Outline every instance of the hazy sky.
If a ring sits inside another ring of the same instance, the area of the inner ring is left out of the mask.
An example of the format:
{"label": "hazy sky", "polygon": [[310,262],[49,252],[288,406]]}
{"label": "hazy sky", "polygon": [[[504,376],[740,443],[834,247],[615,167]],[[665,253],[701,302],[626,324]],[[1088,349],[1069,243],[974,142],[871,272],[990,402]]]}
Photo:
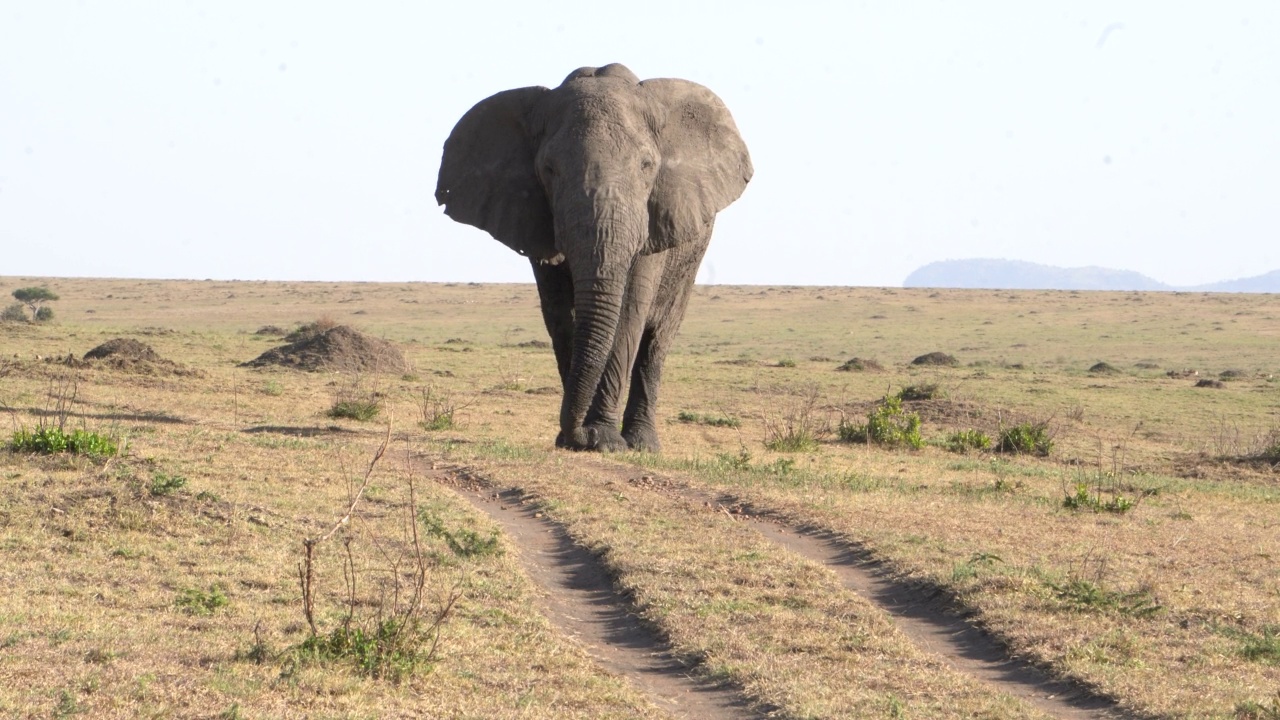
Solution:
{"label": "hazy sky", "polygon": [[484,233],[448,220],[432,199],[442,144],[461,113],[496,91],[528,85],[554,86],[574,67],[622,62],[643,77],[680,76],[712,87],[728,104],[753,154],[756,176],[740,200],[722,214],[700,280],[715,283],[897,285],[920,264],[942,259],[999,257],[1068,266],[1095,265],[1136,270],[1165,282],[1190,285],[1280,269],[1280,2],[1254,2],[752,2],[538,3],[316,2],[69,2],[0,0],[0,274],[196,278],[531,282],[527,262]]}

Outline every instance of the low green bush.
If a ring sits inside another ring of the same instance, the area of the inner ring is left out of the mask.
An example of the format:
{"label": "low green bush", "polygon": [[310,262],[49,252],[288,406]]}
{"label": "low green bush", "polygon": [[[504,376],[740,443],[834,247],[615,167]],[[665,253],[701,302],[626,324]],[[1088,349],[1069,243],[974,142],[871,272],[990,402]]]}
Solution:
{"label": "low green bush", "polygon": [[892,447],[904,445],[916,449],[923,447],[924,443],[921,433],[921,419],[917,413],[904,411],[901,394],[894,394],[885,397],[879,404],[868,413],[866,424],[855,424],[843,419],[837,429],[838,437],[845,442],[873,443]]}
{"label": "low green bush", "polygon": [[945,448],[952,452],[963,453],[973,450],[983,451],[991,448],[992,440],[987,434],[975,429],[956,431],[947,436],[943,444]]}
{"label": "low green bush", "polygon": [[1014,453],[1046,456],[1050,454],[1053,444],[1047,425],[1043,423],[1035,423],[1026,422],[1001,430],[996,450],[1003,453]]}

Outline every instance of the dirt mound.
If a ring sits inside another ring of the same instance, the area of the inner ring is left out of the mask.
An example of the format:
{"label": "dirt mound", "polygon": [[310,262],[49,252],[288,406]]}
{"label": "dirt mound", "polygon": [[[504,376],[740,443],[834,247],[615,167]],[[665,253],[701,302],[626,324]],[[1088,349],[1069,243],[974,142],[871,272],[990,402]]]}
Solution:
{"label": "dirt mound", "polygon": [[262,367],[274,365],[309,371],[380,372],[391,373],[405,373],[409,367],[400,349],[388,341],[368,335],[345,325],[339,325],[269,350],[253,360],[242,364],[241,367]]}
{"label": "dirt mound", "polygon": [[145,343],[129,338],[115,338],[104,343],[87,352],[82,359],[87,360],[117,358],[155,362],[163,360],[155,350]]}
{"label": "dirt mound", "polygon": [[90,350],[80,360],[71,355],[60,358],[51,358],[50,361],[72,367],[89,368],[100,368],[141,375],[160,376],[203,377],[203,372],[163,358],[150,345],[131,338],[114,338]]}
{"label": "dirt mound", "polygon": [[1220,380],[1208,378],[1202,378],[1196,382],[1195,387],[1202,388],[1211,388],[1220,389],[1225,387],[1225,383]]}
{"label": "dirt mound", "polygon": [[1116,367],[1104,361],[1101,361],[1090,367],[1088,372],[1092,374],[1113,375],[1121,373]]}
{"label": "dirt mound", "polygon": [[946,353],[935,351],[919,356],[912,360],[911,365],[956,367],[960,364],[957,358]]}
{"label": "dirt mound", "polygon": [[882,364],[875,359],[854,357],[848,360],[836,368],[837,371],[850,372],[877,371],[883,370]]}

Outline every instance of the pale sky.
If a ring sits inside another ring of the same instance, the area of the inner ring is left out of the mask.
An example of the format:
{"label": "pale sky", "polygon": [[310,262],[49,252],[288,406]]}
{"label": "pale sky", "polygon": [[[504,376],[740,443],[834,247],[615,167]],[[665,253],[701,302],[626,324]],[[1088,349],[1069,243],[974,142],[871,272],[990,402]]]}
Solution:
{"label": "pale sky", "polygon": [[458,118],[476,102],[502,89],[556,84],[575,67],[623,62],[641,77],[682,77],[707,85],[727,103],[752,153],[756,175],[740,200],[721,214],[700,282],[896,286],[917,266],[937,260],[994,256],[1063,266],[1097,265],[1137,271],[1178,286],[1230,279],[1280,268],[1280,2],[777,2],[511,2],[489,3],[365,2],[69,2],[0,0],[0,276],[82,276],[219,279],[532,282],[527,262],[478,230],[449,221],[432,198],[443,141]]}

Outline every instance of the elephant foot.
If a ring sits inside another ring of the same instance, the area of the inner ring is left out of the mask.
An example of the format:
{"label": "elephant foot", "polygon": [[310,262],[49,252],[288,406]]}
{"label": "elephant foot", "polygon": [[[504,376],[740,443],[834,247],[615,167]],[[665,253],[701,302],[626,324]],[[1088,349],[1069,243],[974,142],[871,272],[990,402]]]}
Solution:
{"label": "elephant foot", "polygon": [[561,432],[556,439],[556,447],[579,451],[621,452],[628,450],[628,444],[616,428],[610,425],[592,425]]}
{"label": "elephant foot", "polygon": [[622,434],[627,446],[632,450],[656,453],[661,452],[661,447],[656,430],[648,427],[633,427],[625,430]]}

